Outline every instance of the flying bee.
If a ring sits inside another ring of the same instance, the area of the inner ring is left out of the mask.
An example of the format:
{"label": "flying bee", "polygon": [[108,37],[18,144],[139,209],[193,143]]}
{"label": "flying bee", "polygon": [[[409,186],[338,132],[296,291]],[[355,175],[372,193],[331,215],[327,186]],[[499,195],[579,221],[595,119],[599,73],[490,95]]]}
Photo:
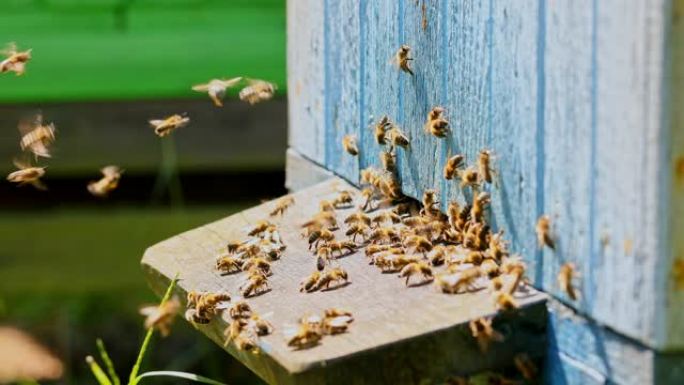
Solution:
{"label": "flying bee", "polygon": [[225,255],[220,257],[216,262],[216,269],[221,272],[229,274],[237,272],[242,270],[243,266],[243,261],[240,259],[229,255]]}
{"label": "flying bee", "polygon": [[512,310],[518,308],[519,306],[517,302],[512,295],[506,292],[495,292],[494,296],[496,307],[502,310]]}
{"label": "flying bee", "polygon": [[488,205],[490,204],[491,200],[490,194],[486,192],[481,192],[474,197],[473,198],[473,203],[471,209],[471,218],[476,222],[484,222],[484,212]]}
{"label": "flying bee", "polygon": [[33,167],[28,164],[15,159],[13,163],[19,170],[10,173],[6,178],[9,182],[16,183],[21,186],[29,184],[39,190],[45,191],[47,188],[44,183],[40,180],[45,174],[46,167]]}
{"label": "flying bee", "polygon": [[535,227],[539,247],[541,248],[545,245],[552,249],[555,249],[555,242],[551,234],[551,218],[547,215],[542,215],[538,220]]}
{"label": "flying bee", "polygon": [[443,107],[434,107],[428,114],[427,122],[424,127],[425,132],[427,132],[433,135],[438,138],[442,138],[446,137],[449,131],[449,122],[442,116],[444,111]]}
{"label": "flying bee", "polygon": [[252,272],[248,275],[246,283],[242,286],[240,288],[244,297],[261,294],[270,289],[269,284],[268,286],[267,276],[259,270],[252,270]]}
{"label": "flying bee", "polygon": [[400,70],[408,73],[413,76],[414,74],[410,66],[410,61],[414,60],[410,56],[411,48],[407,45],[402,45],[396,53],[393,60],[394,64],[398,66]]}
{"label": "flying bee", "polygon": [[396,214],[390,211],[385,211],[373,217],[371,221],[374,227],[378,227],[388,222],[395,224],[402,222],[402,219]]}
{"label": "flying bee", "polygon": [[336,267],[329,270],[323,272],[320,277],[315,286],[316,290],[329,290],[331,283],[335,283],[337,286],[341,281],[348,282],[348,275],[346,271],[340,267]]}
{"label": "flying bee", "polygon": [[14,43],[9,43],[5,50],[1,51],[0,54],[6,55],[6,58],[0,62],[0,73],[11,72],[15,72],[16,76],[24,75],[26,65],[32,57],[32,49],[25,51],[19,51]]}
{"label": "flying bee", "polygon": [[335,252],[339,252],[341,256],[344,250],[348,253],[352,253],[356,251],[357,245],[351,241],[346,240],[344,241],[334,241],[328,242],[326,246],[330,249],[331,255],[332,257]]}
{"label": "flying bee", "polygon": [[104,167],[100,170],[103,176],[100,180],[88,182],[87,189],[92,195],[99,197],[105,197],[112,191],[117,188],[123,171],[117,166],[112,165]]}
{"label": "flying bee", "polygon": [[395,125],[387,132],[387,136],[390,142],[394,146],[398,146],[404,148],[408,148],[410,141],[408,137]]}
{"label": "flying bee", "polygon": [[316,290],[316,284],[319,280],[321,277],[321,273],[318,271],[314,271],[313,273],[303,280],[301,281],[300,286],[300,292],[311,292]]}
{"label": "flying bee", "polygon": [[158,305],[145,306],[139,310],[140,314],[146,317],[144,324],[145,329],[156,328],[158,329],[163,337],[169,336],[170,328],[174,318],[180,309],[181,305],[177,297],[175,296],[162,304]]}
{"label": "flying bee", "polygon": [[356,156],[359,154],[359,151],[357,143],[357,139],[355,135],[349,134],[351,135],[345,135],[342,139],[342,145],[345,151],[351,155]]}
{"label": "flying bee", "polygon": [[208,82],[209,83],[196,85],[192,87],[192,90],[199,92],[206,92],[209,96],[213,102],[215,106],[220,107],[224,106],[222,100],[225,95],[227,88],[231,88],[239,83],[242,79],[242,77],[236,77],[229,79],[213,79]]}
{"label": "flying bee", "polygon": [[260,102],[269,100],[273,97],[277,87],[275,84],[257,79],[247,79],[248,86],[244,87],[239,93],[240,100],[245,101],[252,105]]}
{"label": "flying bee", "polygon": [[465,291],[472,290],[476,283],[476,280],[482,276],[482,273],[480,269],[476,267],[471,267],[456,273],[445,274],[437,275],[435,279],[435,284],[442,292],[450,294],[456,294]]}
{"label": "flying bee", "polygon": [[428,252],[432,250],[433,246],[432,242],[425,237],[421,236],[411,236],[403,241],[403,245],[408,249],[412,249],[415,253],[422,253],[425,257]]}
{"label": "flying bee", "polygon": [[472,336],[476,339],[481,352],[485,353],[492,342],[502,342],[504,337],[492,327],[492,318],[479,318],[470,321],[469,326]]}
{"label": "flying bee", "polygon": [[228,310],[229,316],[233,319],[242,319],[249,318],[252,314],[252,310],[249,304],[245,300],[240,300],[232,305]]}
{"label": "flying bee", "polygon": [[295,203],[294,197],[288,196],[282,198],[275,202],[275,206],[273,210],[269,213],[269,216],[273,217],[274,216],[283,215],[285,211]]}
{"label": "flying bee", "polygon": [[287,340],[287,345],[294,348],[296,350],[304,349],[312,347],[318,344],[323,337],[323,335],[320,327],[314,327],[307,323],[300,323],[299,327],[296,332],[291,335]]}
{"label": "flying bee", "polygon": [[20,147],[23,152],[27,150],[34,154],[35,158],[42,157],[48,158],[51,157],[49,148],[55,140],[55,136],[56,128],[54,123],[44,124],[42,114],[38,114],[31,119],[22,119],[19,124],[18,128],[21,134]]}
{"label": "flying bee", "polygon": [[332,203],[335,208],[341,208],[348,207],[353,205],[353,195],[351,191],[347,190],[342,190],[344,191],[340,191],[338,196],[334,199]]}
{"label": "flying bee", "polygon": [[478,173],[481,179],[486,182],[491,184],[493,179],[493,171],[491,165],[491,158],[492,154],[490,150],[482,149],[479,154],[477,163],[478,167]]}
{"label": "flying bee", "polygon": [[557,280],[560,287],[562,291],[566,293],[570,299],[574,301],[579,298],[579,294],[576,290],[573,284],[573,280],[577,275],[575,265],[572,263],[566,263],[561,266],[558,276]]}
{"label": "flying bee", "polygon": [[398,232],[392,228],[384,227],[383,228],[379,228],[372,231],[368,238],[371,242],[376,243],[390,243],[400,241],[400,236]]}
{"label": "flying bee", "polygon": [[309,251],[312,247],[317,248],[321,241],[327,243],[334,240],[335,236],[333,232],[325,228],[321,228],[321,229],[313,231],[309,236],[308,240],[309,244]]}
{"label": "flying bee", "polygon": [[452,180],[454,176],[458,173],[459,169],[464,165],[465,157],[461,154],[457,154],[447,159],[443,172],[444,178],[448,180]]}
{"label": "flying bee", "polygon": [[267,276],[271,275],[272,273],[271,265],[269,261],[260,257],[252,258],[243,263],[242,269],[246,271],[250,270],[254,268],[261,272]]}
{"label": "flying bee", "polygon": [[155,134],[160,137],[164,137],[168,135],[173,131],[179,128],[186,126],[190,122],[190,118],[184,115],[176,114],[170,116],[163,119],[157,119],[149,120],[149,124],[154,128]]}
{"label": "flying bee", "polygon": [[527,354],[523,353],[518,353],[514,358],[514,364],[518,370],[526,380],[533,380],[536,376],[538,371],[536,366]]}
{"label": "flying bee", "polygon": [[393,151],[389,150],[391,151],[382,151],[380,154],[380,159],[384,169],[385,170],[389,172],[394,172],[396,169],[396,155]]}
{"label": "flying bee", "polygon": [[460,187],[463,188],[469,186],[473,188],[479,187],[479,174],[477,169],[472,166],[468,166],[461,174],[461,180]]}
{"label": "flying bee", "polygon": [[357,223],[352,225],[346,230],[345,235],[350,236],[351,236],[352,241],[356,241],[356,239],[357,235],[362,237],[365,242],[367,235],[371,228],[363,223]]}
{"label": "flying bee", "polygon": [[380,120],[375,126],[374,131],[374,136],[377,143],[381,145],[385,144],[386,140],[386,134],[388,130],[393,126],[388,116],[383,116]]}
{"label": "flying bee", "polygon": [[432,269],[427,263],[423,261],[416,262],[410,263],[403,267],[400,272],[399,277],[406,277],[405,283],[407,287],[409,284],[409,279],[414,275],[420,274],[423,278],[423,282],[428,282],[433,280],[433,274]]}

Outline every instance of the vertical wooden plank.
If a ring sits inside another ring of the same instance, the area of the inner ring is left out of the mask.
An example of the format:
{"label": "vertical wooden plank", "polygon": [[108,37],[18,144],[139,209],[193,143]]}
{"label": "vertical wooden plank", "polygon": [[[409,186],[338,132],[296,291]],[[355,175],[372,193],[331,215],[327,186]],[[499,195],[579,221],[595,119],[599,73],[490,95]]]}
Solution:
{"label": "vertical wooden plank", "polygon": [[412,141],[408,151],[397,150],[402,153],[399,164],[403,191],[408,195],[420,197],[426,189],[439,188],[441,182],[442,168],[446,154],[447,139],[440,139],[424,132],[424,125],[428,111],[435,106],[444,106],[448,86],[445,79],[448,47],[446,42],[447,20],[443,15],[447,8],[447,1],[425,0],[410,1],[405,1],[403,18],[404,32],[403,42],[412,48],[411,54],[414,59],[411,64],[414,74],[401,73],[400,80],[403,85],[403,110],[401,126]]}
{"label": "vertical wooden plank", "polygon": [[[536,241],[532,227],[542,202],[542,190],[537,188],[541,176],[537,166],[543,162],[544,155],[537,138],[543,125],[544,93],[543,85],[544,67],[539,55],[543,55],[545,22],[541,2],[512,3],[508,1],[490,0],[490,15],[486,26],[490,32],[488,73],[486,85],[489,102],[479,102],[487,107],[484,113],[487,118],[485,136],[487,140],[484,146],[493,152],[496,176],[494,185],[484,185],[484,189],[490,191],[492,199],[491,222],[494,228],[504,229],[506,239],[510,240],[512,249],[521,254],[529,264],[530,275],[534,279],[537,266],[535,257]],[[470,154],[477,154],[480,148],[472,148]]]}
{"label": "vertical wooden plank", "polygon": [[289,0],[287,4],[287,71],[288,91],[289,145],[302,155],[318,164],[323,165],[325,161],[324,77],[324,11],[323,2],[318,0]]}
{"label": "vertical wooden plank", "polygon": [[[560,299],[570,301],[558,288],[556,278],[562,263],[574,263],[581,274],[587,277],[592,268],[590,254],[589,232],[591,211],[592,155],[592,135],[595,119],[593,105],[595,95],[592,91],[594,84],[593,59],[596,47],[593,43],[593,0],[584,0],[571,2],[552,0],[546,6],[545,80],[546,88],[546,98],[544,116],[544,202],[543,213],[551,216],[555,241],[555,251],[545,247],[540,257],[543,268],[543,279],[539,282],[545,291],[554,293]],[[593,300],[594,292],[585,285],[583,302]]]}
{"label": "vertical wooden plank", "polygon": [[659,1],[647,3],[634,2],[627,7],[619,0],[594,2],[595,38],[595,82],[593,103],[596,114],[592,145],[593,152],[591,182],[593,215],[589,228],[590,252],[586,263],[590,266],[584,278],[584,290],[587,295],[584,305],[592,317],[622,333],[650,344],[654,343],[656,330],[663,314],[655,314],[659,286],[656,282],[656,265],[664,263],[664,256],[658,254],[659,227],[658,206],[660,186],[656,181],[662,165],[659,161],[661,126],[660,96],[663,64],[663,3]]}
{"label": "vertical wooden plank", "polygon": [[359,169],[359,159],[343,151],[342,144],[342,138],[346,135],[355,135],[359,138],[360,130],[359,124],[360,70],[360,56],[359,45],[360,41],[359,10],[359,2],[355,0],[324,0],[325,26],[324,35],[325,45],[325,140],[325,164],[329,169],[353,183],[358,183]]}
{"label": "vertical wooden plank", "polygon": [[399,79],[402,74],[390,62],[395,51],[402,43],[401,33],[403,25],[399,10],[403,10],[403,0],[360,0],[359,4],[361,39],[361,71],[363,80],[361,84],[361,114],[359,119],[361,125],[360,142],[361,148],[360,167],[365,168],[370,166],[381,167],[379,154],[382,149],[374,139],[372,127],[383,115],[387,115],[395,121],[399,121],[401,109],[400,90],[401,84]]}

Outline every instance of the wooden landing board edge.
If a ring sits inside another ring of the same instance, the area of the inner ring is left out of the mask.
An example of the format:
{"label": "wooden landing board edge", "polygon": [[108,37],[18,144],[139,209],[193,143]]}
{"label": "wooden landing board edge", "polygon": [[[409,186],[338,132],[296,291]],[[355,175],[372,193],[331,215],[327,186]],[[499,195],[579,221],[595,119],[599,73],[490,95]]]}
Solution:
{"label": "wooden landing board edge", "polygon": [[[298,291],[299,281],[313,271],[315,263],[299,234],[299,224],[317,210],[318,200],[335,197],[338,189],[355,189],[337,178],[293,194],[296,203],[278,224],[282,236],[288,247],[282,259],[273,263],[274,275],[268,279],[273,291],[247,300],[255,311],[269,320],[275,327],[274,333],[259,340],[261,353],[257,355],[236,350],[232,344],[225,349],[269,383],[288,384],[335,383],[415,383],[421,379],[434,384],[455,373],[466,374],[509,366],[515,353],[524,351],[535,357],[540,357],[546,349],[545,338],[546,312],[545,295],[532,290],[517,298],[522,307],[519,312],[497,315],[494,327],[506,336],[505,343],[492,345],[485,356],[480,353],[467,328],[469,319],[495,314],[490,294],[485,292],[451,295],[439,293],[430,285],[408,288],[393,274],[382,274],[374,267],[368,265],[364,255],[353,254],[337,261],[348,272],[351,284],[333,291],[304,294]],[[227,291],[235,295],[242,280],[239,275],[221,276],[213,270],[215,256],[228,240],[243,237],[249,224],[264,218],[274,203],[269,202],[246,211],[173,237],[149,248],[142,259],[143,268],[154,291],[160,294],[174,275],[179,271],[178,294],[183,300],[188,290]],[[308,312],[318,313],[331,306],[345,308],[354,312],[355,320],[347,334],[326,337],[320,345],[311,349],[293,352],[285,345],[283,332],[288,326],[294,326],[298,317]],[[223,344],[224,320],[215,320],[207,326],[198,326],[201,332],[217,343]]]}
{"label": "wooden landing board edge", "polygon": [[286,179],[285,186],[288,191],[297,191],[329,179],[334,177],[333,173],[307,159],[296,150],[292,148],[288,148],[286,155]]}

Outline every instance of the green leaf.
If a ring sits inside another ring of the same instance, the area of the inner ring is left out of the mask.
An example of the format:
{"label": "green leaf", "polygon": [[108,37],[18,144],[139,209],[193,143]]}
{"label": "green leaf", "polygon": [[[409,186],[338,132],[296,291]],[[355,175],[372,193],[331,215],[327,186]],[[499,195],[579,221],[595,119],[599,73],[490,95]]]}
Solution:
{"label": "green leaf", "polygon": [[87,356],[86,361],[95,377],[100,385],[112,385],[110,380],[92,356]]}
{"label": "green leaf", "polygon": [[99,337],[96,341],[96,344],[100,354],[102,360],[107,370],[107,372],[113,383],[113,385],[120,385],[120,380],[118,376],[115,371],[113,363],[107,352],[103,342]]}
{"label": "green leaf", "polygon": [[147,377],[160,376],[181,378],[211,385],[227,385],[217,381],[201,376],[194,374],[185,372],[173,371],[150,371],[142,374],[135,379],[137,384],[142,378]]}

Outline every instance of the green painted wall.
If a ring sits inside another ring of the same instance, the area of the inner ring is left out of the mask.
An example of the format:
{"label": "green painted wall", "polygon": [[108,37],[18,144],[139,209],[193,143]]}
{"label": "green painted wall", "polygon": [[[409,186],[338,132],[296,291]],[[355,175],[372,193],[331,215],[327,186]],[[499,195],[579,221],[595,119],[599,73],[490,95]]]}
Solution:
{"label": "green painted wall", "polygon": [[0,75],[0,103],[88,100],[103,100],[202,97],[190,90],[190,86],[213,77],[226,77],[240,75],[267,79],[276,82],[282,92],[285,86],[285,0],[4,0],[0,14],[0,45],[14,40],[21,48],[33,48],[33,59],[23,77]]}

